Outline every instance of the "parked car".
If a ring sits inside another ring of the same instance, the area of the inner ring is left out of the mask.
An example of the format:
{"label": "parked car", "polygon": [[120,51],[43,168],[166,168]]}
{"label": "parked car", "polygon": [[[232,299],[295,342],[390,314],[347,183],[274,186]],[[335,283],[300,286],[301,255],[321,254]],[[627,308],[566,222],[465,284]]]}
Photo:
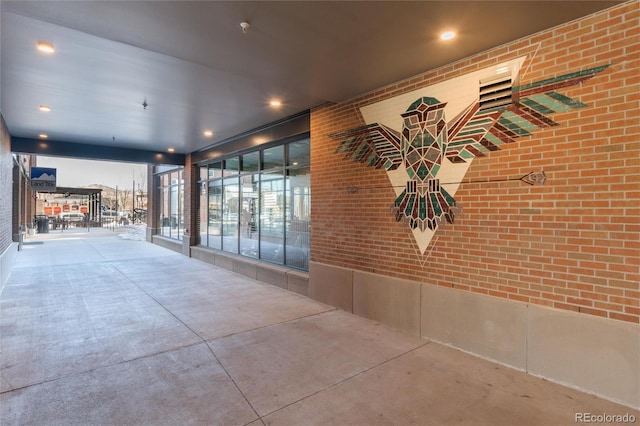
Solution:
{"label": "parked car", "polygon": [[84,221],[85,219],[85,214],[77,212],[64,212],[66,213],[61,213],[58,215],[58,219],[63,221],[70,222],[77,222]]}
{"label": "parked car", "polygon": [[118,218],[118,214],[116,211],[112,210],[103,210],[101,213],[102,220],[106,222],[113,221],[114,221]]}

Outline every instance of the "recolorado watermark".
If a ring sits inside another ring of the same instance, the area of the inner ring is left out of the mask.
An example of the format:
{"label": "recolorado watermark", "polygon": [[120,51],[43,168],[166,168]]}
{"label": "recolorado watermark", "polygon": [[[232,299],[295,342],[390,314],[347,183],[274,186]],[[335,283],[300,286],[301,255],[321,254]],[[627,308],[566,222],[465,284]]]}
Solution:
{"label": "recolorado watermark", "polygon": [[577,423],[617,423],[621,424],[630,423],[636,423],[636,416],[632,414],[628,413],[624,414],[608,414],[604,413],[598,414],[583,412],[581,413],[575,413],[574,420]]}

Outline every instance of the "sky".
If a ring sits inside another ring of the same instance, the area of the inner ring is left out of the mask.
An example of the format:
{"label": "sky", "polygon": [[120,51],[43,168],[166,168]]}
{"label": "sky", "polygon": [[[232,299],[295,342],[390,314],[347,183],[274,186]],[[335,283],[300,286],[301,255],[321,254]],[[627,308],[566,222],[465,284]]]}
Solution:
{"label": "sky", "polygon": [[37,167],[45,167],[57,169],[57,180],[56,185],[62,187],[85,187],[92,184],[98,184],[107,186],[113,188],[117,185],[119,189],[131,189],[134,179],[136,182],[136,188],[140,187],[146,189],[146,182],[147,164],[102,161],[53,157],[37,156]]}

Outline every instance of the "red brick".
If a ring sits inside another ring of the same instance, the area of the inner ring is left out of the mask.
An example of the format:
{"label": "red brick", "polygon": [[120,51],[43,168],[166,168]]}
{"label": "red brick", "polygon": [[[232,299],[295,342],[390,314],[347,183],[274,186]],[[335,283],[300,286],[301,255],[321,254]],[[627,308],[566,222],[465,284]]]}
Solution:
{"label": "red brick", "polygon": [[[543,32],[387,86],[343,103],[313,109],[311,138],[313,211],[312,260],[331,264],[478,293],[630,322],[639,323],[638,294],[640,235],[640,142],[640,94],[640,80],[637,73],[640,62],[631,55],[639,49],[637,4],[629,3],[615,8],[615,13],[602,12]],[[588,104],[586,108],[552,116],[560,125],[523,138],[497,152],[474,160],[464,180],[518,176],[543,167],[549,178],[543,187],[530,187],[511,182],[492,185],[461,185],[455,197],[465,211],[455,224],[439,228],[424,256],[418,252],[410,230],[389,216],[389,207],[395,197],[391,188],[350,195],[340,190],[348,186],[389,186],[385,172],[343,160],[332,153],[337,143],[325,135],[364,124],[358,108],[503,62],[525,53],[523,84],[603,64],[615,64],[583,84],[558,91]]]}

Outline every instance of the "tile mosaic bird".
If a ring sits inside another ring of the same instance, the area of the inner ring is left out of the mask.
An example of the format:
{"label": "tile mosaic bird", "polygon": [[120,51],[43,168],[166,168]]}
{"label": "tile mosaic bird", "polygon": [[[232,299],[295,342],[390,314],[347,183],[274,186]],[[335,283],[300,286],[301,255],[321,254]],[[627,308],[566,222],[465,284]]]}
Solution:
{"label": "tile mosaic bird", "polygon": [[512,86],[511,77],[480,86],[478,100],[471,104],[452,120],[447,123],[444,110],[446,103],[433,97],[423,96],[413,102],[401,116],[403,120],[401,132],[376,123],[328,135],[340,142],[335,152],[344,154],[346,158],[379,169],[394,170],[403,165],[407,175],[406,187],[396,198],[391,209],[397,221],[406,221],[412,229],[435,229],[444,220],[453,224],[456,201],[440,184],[438,173],[443,161],[458,163],[498,150],[505,144],[514,142],[518,138],[528,136],[538,129],[559,125],[548,115],[588,106],[583,103],[561,94],[557,90],[585,82],[610,65],[606,65],[519,86]]}

